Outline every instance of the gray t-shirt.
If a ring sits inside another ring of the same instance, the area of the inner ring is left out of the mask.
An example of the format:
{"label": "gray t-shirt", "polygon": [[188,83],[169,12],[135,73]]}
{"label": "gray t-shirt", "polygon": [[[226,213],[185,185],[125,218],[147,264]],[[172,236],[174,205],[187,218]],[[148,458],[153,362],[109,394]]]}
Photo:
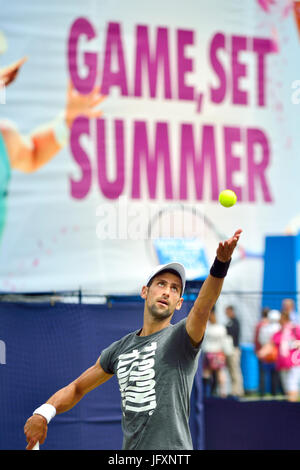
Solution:
{"label": "gray t-shirt", "polygon": [[189,426],[190,398],[194,377],[197,369],[200,350],[200,344],[197,348],[193,347],[185,327],[186,318],[175,324],[167,327],[160,331],[147,336],[138,336],[139,330],[129,334],[102,351],[100,359],[100,363],[105,372],[112,374],[117,374],[122,402],[123,450],[186,450],[193,449]]}

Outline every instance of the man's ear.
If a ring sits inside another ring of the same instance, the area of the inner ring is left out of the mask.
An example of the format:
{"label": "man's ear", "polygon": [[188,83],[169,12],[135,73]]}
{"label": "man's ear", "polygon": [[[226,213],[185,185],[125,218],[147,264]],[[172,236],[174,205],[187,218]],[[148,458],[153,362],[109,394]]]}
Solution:
{"label": "man's ear", "polygon": [[182,298],[180,298],[177,303],[175,308],[176,310],[180,310],[184,299]]}
{"label": "man's ear", "polygon": [[142,289],[141,293],[141,297],[144,299],[146,299],[148,291],[148,287],[147,286],[143,286]]}

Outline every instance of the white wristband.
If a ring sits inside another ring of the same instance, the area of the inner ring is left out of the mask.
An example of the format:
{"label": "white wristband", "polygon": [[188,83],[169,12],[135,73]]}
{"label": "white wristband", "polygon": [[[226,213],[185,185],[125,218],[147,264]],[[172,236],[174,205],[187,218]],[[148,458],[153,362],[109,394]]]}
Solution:
{"label": "white wristband", "polygon": [[34,414],[32,415],[37,414],[41,415],[46,418],[48,425],[51,420],[56,414],[56,409],[53,405],[49,404],[46,403],[37,408],[33,413]]}
{"label": "white wristband", "polygon": [[59,116],[55,119],[54,123],[54,127],[53,129],[55,137],[56,140],[61,147],[63,147],[68,144],[70,133],[70,131],[66,123],[65,117],[65,113],[63,112],[59,114]]}

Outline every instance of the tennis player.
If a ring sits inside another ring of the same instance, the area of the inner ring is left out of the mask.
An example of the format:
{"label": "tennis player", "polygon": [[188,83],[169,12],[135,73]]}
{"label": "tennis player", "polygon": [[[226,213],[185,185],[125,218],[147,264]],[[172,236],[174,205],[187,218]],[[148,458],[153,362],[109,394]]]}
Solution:
{"label": "tennis player", "polygon": [[142,328],[125,336],[102,351],[97,362],[71,383],[58,391],[44,404],[37,408],[24,426],[24,430],[28,444],[26,449],[31,450],[38,440],[43,445],[47,434],[47,425],[54,416],[67,411],[73,407],[90,391],[107,381],[116,373],[118,379],[122,404],[123,450],[186,450],[193,449],[189,423],[190,397],[194,378],[198,365],[201,344],[210,312],[219,297],[230,263],[232,255],[242,231],[238,229],[231,238],[219,244],[214,262],[187,317],[172,325],[171,320],[175,311],[181,308],[186,280],[185,269],[179,262],[157,266],[147,279],[140,294],[144,300],[144,318]]}

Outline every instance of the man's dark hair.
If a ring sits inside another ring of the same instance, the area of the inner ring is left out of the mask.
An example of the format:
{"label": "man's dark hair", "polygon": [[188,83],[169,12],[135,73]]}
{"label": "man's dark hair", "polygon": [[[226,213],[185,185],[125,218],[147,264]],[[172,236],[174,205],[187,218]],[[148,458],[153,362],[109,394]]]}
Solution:
{"label": "man's dark hair", "polygon": [[176,270],[170,268],[169,270],[168,268],[163,270],[156,273],[149,281],[148,280],[147,287],[150,287],[155,277],[162,274],[166,273],[170,273],[175,275],[180,279],[181,283],[181,290],[180,294],[181,296],[183,287],[181,278],[179,274]]}

